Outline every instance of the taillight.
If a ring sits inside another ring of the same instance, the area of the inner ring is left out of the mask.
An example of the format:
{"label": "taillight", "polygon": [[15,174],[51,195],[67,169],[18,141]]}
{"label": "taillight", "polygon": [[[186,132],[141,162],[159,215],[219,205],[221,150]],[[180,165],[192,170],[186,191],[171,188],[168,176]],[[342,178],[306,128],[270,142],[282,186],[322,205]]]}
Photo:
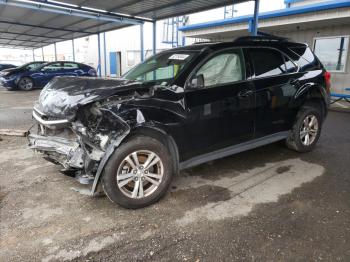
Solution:
{"label": "taillight", "polygon": [[326,82],[326,88],[329,93],[331,86],[331,73],[327,71],[324,73],[325,84]]}

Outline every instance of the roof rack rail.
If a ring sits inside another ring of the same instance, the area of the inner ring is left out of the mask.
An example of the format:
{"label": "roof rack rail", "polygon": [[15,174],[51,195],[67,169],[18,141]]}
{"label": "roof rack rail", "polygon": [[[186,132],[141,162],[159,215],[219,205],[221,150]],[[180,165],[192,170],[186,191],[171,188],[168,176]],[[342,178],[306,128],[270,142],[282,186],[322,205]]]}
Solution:
{"label": "roof rack rail", "polygon": [[277,36],[270,34],[264,32],[258,31],[258,35],[256,36],[247,36],[239,37],[234,40],[235,42],[242,41],[287,41],[290,39],[283,37]]}

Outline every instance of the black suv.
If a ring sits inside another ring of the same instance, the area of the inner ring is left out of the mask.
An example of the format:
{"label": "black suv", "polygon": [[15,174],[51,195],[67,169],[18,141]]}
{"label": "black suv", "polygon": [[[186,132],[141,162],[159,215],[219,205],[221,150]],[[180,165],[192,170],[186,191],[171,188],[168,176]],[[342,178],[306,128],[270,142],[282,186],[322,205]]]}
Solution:
{"label": "black suv", "polygon": [[307,45],[271,37],[243,37],[232,42],[214,43],[203,43],[164,51],[148,59],[131,70],[120,79],[112,79],[68,77],[59,77],[51,81],[42,91],[33,111],[33,116],[38,122],[38,133],[29,135],[30,148],[43,153],[47,159],[64,166],[62,171],[75,175],[80,182],[92,184],[91,196],[103,190],[110,200],[128,208],[140,208],[154,203],[165,194],[174,175],[180,170],[284,139],[288,147],[299,152],[311,151],[318,141],[329,103],[330,75]]}

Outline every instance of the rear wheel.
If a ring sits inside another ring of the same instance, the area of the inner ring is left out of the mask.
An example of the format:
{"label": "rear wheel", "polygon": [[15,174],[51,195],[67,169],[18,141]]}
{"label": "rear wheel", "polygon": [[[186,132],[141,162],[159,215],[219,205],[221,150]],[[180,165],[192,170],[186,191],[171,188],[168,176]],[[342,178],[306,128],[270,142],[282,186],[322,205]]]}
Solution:
{"label": "rear wheel", "polygon": [[18,88],[21,90],[25,91],[29,91],[33,89],[34,88],[34,84],[32,79],[28,77],[24,77],[20,79],[18,83]]}
{"label": "rear wheel", "polygon": [[166,192],[170,184],[173,175],[172,168],[172,161],[168,149],[161,143],[157,140],[153,138],[142,136],[132,137],[128,142],[121,145],[114,153],[106,165],[102,179],[102,185],[105,192],[110,200],[126,208],[134,209],[144,207],[154,203],[160,199]]}
{"label": "rear wheel", "polygon": [[292,149],[298,152],[307,152],[313,150],[319,138],[321,133],[322,121],[322,116],[320,108],[316,105],[310,104],[302,107],[297,116],[297,118],[290,135],[286,141],[288,148]]}

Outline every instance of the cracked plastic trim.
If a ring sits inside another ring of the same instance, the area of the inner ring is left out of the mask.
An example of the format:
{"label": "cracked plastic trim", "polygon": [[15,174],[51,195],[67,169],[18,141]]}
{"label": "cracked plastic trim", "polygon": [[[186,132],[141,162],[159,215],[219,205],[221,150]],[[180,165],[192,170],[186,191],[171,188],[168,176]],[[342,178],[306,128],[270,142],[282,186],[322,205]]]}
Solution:
{"label": "cracked plastic trim", "polygon": [[115,150],[120,144],[123,140],[130,132],[130,126],[120,117],[110,110],[104,108],[100,108],[100,110],[110,112],[113,116],[117,118],[117,119],[125,128],[124,132],[120,135],[112,139],[109,145],[106,150],[104,155],[101,160],[98,166],[98,167],[91,190],[91,196],[94,196],[97,190],[97,189],[100,179],[102,173],[104,168],[110,157],[114,152]]}

